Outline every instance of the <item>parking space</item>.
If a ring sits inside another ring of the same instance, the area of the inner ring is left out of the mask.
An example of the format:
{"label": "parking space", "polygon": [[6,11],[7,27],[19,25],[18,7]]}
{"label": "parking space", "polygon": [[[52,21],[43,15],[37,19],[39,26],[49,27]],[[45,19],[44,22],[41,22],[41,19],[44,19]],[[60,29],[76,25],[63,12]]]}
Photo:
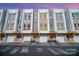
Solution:
{"label": "parking space", "polygon": [[4,55],[9,56],[7,55],[17,56],[55,56],[68,55],[79,55],[79,46],[28,46],[24,45],[20,46],[21,45],[17,46],[19,45],[11,45],[1,46],[0,44],[0,55],[6,56]]}

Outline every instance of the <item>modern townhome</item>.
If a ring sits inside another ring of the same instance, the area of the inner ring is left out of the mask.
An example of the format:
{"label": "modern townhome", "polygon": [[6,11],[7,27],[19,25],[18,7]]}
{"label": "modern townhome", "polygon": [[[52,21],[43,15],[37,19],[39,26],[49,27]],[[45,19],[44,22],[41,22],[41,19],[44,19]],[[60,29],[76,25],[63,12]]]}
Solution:
{"label": "modern townhome", "polygon": [[72,27],[72,28],[75,33],[75,35],[73,35],[71,41],[75,42],[79,42],[79,33],[78,35],[79,31],[79,9],[69,9],[69,14]]}
{"label": "modern townhome", "polygon": [[32,39],[31,32],[32,34],[33,28],[33,9],[23,9],[22,12],[22,20],[21,18],[22,22],[22,28],[23,38],[23,42],[26,41],[31,41]]}
{"label": "modern townhome", "polygon": [[15,36],[12,34],[17,31],[17,26],[18,14],[18,10],[16,9],[8,9],[6,14],[5,19],[4,30],[5,36],[5,40],[7,43],[10,42],[14,42],[15,40]]}
{"label": "modern townhome", "polygon": [[5,9],[0,9],[0,43],[15,43],[13,44],[18,43],[29,43],[27,42],[34,43],[48,43],[52,42],[57,43],[79,43],[79,9],[35,9],[37,10],[31,9],[7,9],[3,10]]}
{"label": "modern townhome", "polygon": [[56,40],[59,42],[65,42],[66,37],[65,33],[67,33],[66,22],[65,16],[64,9],[53,9],[54,21],[56,28],[55,26],[55,30],[57,33]]}
{"label": "modern townhome", "polygon": [[2,9],[0,9],[0,41],[1,43],[4,37],[4,33],[3,32],[5,19],[5,11]]}
{"label": "modern townhome", "polygon": [[47,32],[48,34],[50,30],[49,25],[49,13],[48,9],[38,9],[38,31],[40,34],[39,38],[39,42],[47,42],[48,38]]}

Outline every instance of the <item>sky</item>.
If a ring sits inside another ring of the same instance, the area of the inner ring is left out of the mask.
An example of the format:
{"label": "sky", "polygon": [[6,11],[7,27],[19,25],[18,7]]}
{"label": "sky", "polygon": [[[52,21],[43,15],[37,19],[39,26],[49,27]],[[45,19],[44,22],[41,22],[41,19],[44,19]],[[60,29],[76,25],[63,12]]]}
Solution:
{"label": "sky", "polygon": [[0,3],[0,9],[7,9],[11,8],[18,9],[25,9],[23,8],[27,9],[25,8],[32,9],[37,9],[42,8],[40,9],[46,8],[47,9],[60,8],[66,9],[73,8],[79,8],[79,3]]}

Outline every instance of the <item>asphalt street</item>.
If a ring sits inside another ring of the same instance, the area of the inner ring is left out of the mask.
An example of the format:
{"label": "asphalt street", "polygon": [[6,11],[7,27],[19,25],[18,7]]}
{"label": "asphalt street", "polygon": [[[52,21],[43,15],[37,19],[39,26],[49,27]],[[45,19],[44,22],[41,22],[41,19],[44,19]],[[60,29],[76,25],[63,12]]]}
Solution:
{"label": "asphalt street", "polygon": [[79,46],[77,45],[63,45],[65,46],[61,45],[0,45],[0,56],[79,56]]}

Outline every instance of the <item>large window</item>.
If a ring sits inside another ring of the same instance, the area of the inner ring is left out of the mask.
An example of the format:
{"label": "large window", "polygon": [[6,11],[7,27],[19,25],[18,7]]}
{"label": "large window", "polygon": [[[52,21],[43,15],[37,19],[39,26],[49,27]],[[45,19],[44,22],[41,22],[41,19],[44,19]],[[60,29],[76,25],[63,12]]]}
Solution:
{"label": "large window", "polygon": [[47,30],[47,13],[40,13],[40,30]]}
{"label": "large window", "polygon": [[13,30],[14,26],[14,24],[16,13],[9,13],[8,16],[7,20],[8,18],[7,23],[7,30]]}
{"label": "large window", "polygon": [[75,30],[79,30],[79,13],[72,13],[72,15],[74,23]]}
{"label": "large window", "polygon": [[64,26],[63,17],[63,13],[56,13],[56,15],[57,27],[58,30],[64,30]]}
{"label": "large window", "polygon": [[31,29],[31,13],[25,13],[24,16],[24,29],[22,29],[27,31]]}

